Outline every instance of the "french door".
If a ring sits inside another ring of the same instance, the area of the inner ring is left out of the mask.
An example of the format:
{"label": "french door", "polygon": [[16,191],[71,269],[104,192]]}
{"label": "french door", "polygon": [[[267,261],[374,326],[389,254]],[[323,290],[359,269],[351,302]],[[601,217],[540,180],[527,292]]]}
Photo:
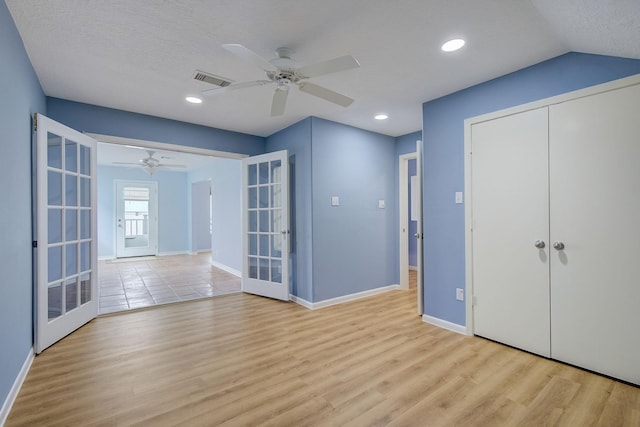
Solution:
{"label": "french door", "polygon": [[157,255],[157,181],[130,181],[116,180],[116,224],[115,228],[116,236],[116,258]]}
{"label": "french door", "polygon": [[289,186],[288,155],[286,150],[243,159],[242,177],[243,205],[243,258],[242,291],[282,300],[289,300],[289,244],[290,240],[289,219]]}
{"label": "french door", "polygon": [[37,113],[36,118],[36,218],[35,235],[36,257],[36,311],[35,345],[37,354],[97,316],[98,306],[96,231],[96,140]]}

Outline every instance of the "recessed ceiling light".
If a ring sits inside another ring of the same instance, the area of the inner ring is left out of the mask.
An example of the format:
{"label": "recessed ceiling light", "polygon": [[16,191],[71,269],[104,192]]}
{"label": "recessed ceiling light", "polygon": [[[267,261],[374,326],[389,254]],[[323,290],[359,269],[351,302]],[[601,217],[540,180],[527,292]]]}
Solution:
{"label": "recessed ceiling light", "polygon": [[377,120],[384,120],[388,119],[388,115],[386,114],[379,114],[373,117]]}
{"label": "recessed ceiling light", "polygon": [[188,96],[187,98],[186,96],[186,101],[187,101],[191,103],[198,104],[202,103],[202,99],[198,98],[199,97]]}
{"label": "recessed ceiling light", "polygon": [[465,41],[462,39],[453,39],[448,41],[442,45],[441,49],[446,52],[452,52],[457,50],[461,48],[465,45]]}

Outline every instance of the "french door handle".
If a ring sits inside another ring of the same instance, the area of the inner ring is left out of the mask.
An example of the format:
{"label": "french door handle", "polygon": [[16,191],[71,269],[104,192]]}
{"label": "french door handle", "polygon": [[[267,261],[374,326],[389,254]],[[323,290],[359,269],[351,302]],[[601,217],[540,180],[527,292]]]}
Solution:
{"label": "french door handle", "polygon": [[564,243],[560,241],[557,241],[553,243],[553,248],[560,251],[561,249],[562,251],[565,247]]}
{"label": "french door handle", "polygon": [[536,240],[534,243],[534,246],[537,248],[541,249],[545,248],[546,245],[544,241],[540,240]]}

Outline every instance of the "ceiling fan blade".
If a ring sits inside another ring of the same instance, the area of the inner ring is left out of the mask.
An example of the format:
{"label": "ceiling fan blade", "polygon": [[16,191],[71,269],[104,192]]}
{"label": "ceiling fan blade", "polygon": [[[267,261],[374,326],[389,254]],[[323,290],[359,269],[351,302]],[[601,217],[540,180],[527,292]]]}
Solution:
{"label": "ceiling fan blade", "polygon": [[253,81],[234,84],[224,87],[217,88],[205,90],[200,93],[206,96],[213,95],[229,91],[247,88],[256,86],[260,86],[268,84],[273,82],[267,80],[260,80],[256,81]]}
{"label": "ceiling fan blade", "polygon": [[328,101],[344,107],[347,107],[353,103],[354,99],[317,85],[309,82],[304,82],[299,84],[299,88],[301,91]]}
{"label": "ceiling fan blade", "polygon": [[288,90],[282,90],[276,89],[273,97],[271,111],[271,116],[279,116],[284,114],[285,107],[288,94]]}
{"label": "ceiling fan blade", "polygon": [[244,60],[250,62],[264,70],[269,71],[276,71],[279,69],[265,59],[249,49],[239,44],[223,44],[222,47],[228,51],[234,54]]}
{"label": "ceiling fan blade", "polygon": [[123,162],[112,162],[112,164],[117,165],[134,165],[139,166],[143,164],[139,163]]}
{"label": "ceiling fan blade", "polygon": [[306,66],[297,69],[297,72],[308,78],[309,78],[318,76],[361,67],[359,63],[352,55],[348,55],[340,57],[334,59]]}
{"label": "ceiling fan blade", "polygon": [[163,167],[180,168],[186,168],[186,165],[178,164],[166,164],[162,163],[160,164],[159,164],[155,167]]}

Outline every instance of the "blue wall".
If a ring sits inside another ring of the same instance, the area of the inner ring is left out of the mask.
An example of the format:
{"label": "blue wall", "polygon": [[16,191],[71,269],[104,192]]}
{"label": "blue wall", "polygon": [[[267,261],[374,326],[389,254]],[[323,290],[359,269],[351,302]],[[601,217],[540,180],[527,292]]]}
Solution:
{"label": "blue wall", "polygon": [[158,254],[189,253],[190,221],[187,196],[190,189],[187,172],[157,171],[151,176],[140,168],[131,168],[99,165],[98,170],[98,224],[98,257],[103,258],[114,258],[116,253],[114,234],[115,197],[115,180],[156,181],[158,188]]}
{"label": "blue wall", "polygon": [[464,208],[463,204],[454,204],[454,192],[464,190],[464,119],[575,90],[631,75],[640,73],[640,61],[636,60],[574,53],[569,53],[504,76],[423,104],[424,174],[423,178],[424,216],[424,304],[425,314],[461,325],[465,325],[465,303],[455,300],[455,288],[465,288],[465,269]]}
{"label": "blue wall", "polygon": [[265,140],[261,137],[192,124],[146,115],[118,110],[54,98],[47,97],[47,110],[49,117],[79,131],[98,134],[131,138],[230,152],[254,155],[263,153]]}
{"label": "blue wall", "polygon": [[290,262],[292,294],[307,301],[313,301],[313,283],[312,214],[312,163],[311,159],[312,151],[311,129],[312,119],[307,118],[267,138],[266,143],[266,152],[273,152],[288,149],[290,172],[290,203],[291,249]]}
{"label": "blue wall", "polygon": [[213,207],[212,260],[238,271],[242,271],[242,240],[241,161],[232,159],[212,158],[211,164],[189,173],[189,183],[207,180],[211,180],[212,185]]}
{"label": "blue wall", "polygon": [[0,159],[4,160],[0,172],[0,241],[0,269],[2,276],[0,283],[0,408],[5,401],[32,347],[33,340],[32,281],[32,252],[31,243],[32,229],[31,170],[31,145],[32,113],[46,113],[45,97],[5,3],[0,1],[0,127],[2,134],[0,141]]}
{"label": "blue wall", "polygon": [[[396,177],[395,138],[313,117],[312,123],[313,253],[313,302],[320,301],[398,283],[397,254],[394,250],[397,239],[395,175]],[[331,196],[340,196],[340,206],[331,206]],[[378,200],[385,200],[385,209],[378,208]]]}

